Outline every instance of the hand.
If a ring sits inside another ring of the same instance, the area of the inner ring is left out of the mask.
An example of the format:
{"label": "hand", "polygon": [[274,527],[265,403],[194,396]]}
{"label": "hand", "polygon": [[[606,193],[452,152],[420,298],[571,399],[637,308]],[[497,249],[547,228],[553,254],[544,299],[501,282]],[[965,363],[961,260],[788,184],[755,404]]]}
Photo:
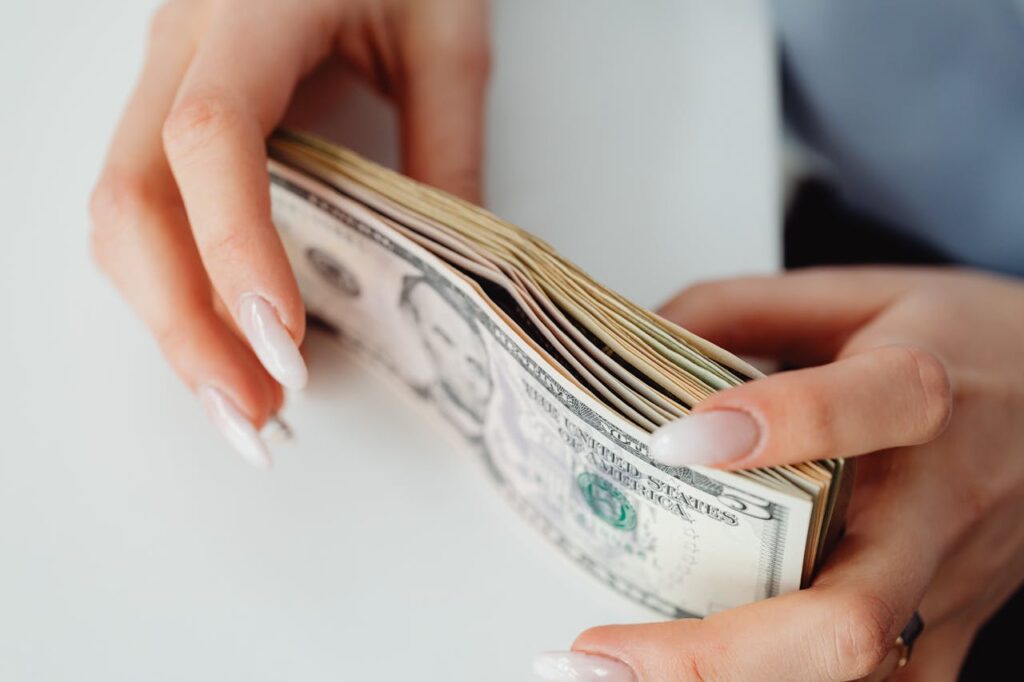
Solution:
{"label": "hand", "polygon": [[487,4],[480,0],[171,0],[154,17],[143,73],[119,125],[91,203],[94,256],[151,329],[169,363],[192,390],[196,390],[219,427],[249,461],[264,467],[270,460],[256,430],[282,405],[282,385],[299,389],[306,381],[306,367],[297,347],[304,334],[305,308],[271,219],[264,139],[283,116],[296,84],[320,62],[338,53],[400,106],[404,171],[412,176],[474,201],[479,199],[483,99],[488,69]]}
{"label": "hand", "polygon": [[[654,437],[651,454],[669,463],[703,463],[729,469],[755,467],[831,457],[861,457],[845,536],[809,589],[730,610],[706,618],[645,625],[599,627],[584,632],[573,645],[574,654],[541,656],[539,668],[580,671],[577,678],[550,673],[547,679],[659,682],[690,680],[850,680],[893,670],[891,651],[899,632],[918,608],[926,625],[909,664],[890,675],[895,680],[954,681],[977,629],[1024,580],[1024,310],[1023,283],[954,269],[846,269],[808,270],[788,275],[703,284],[685,292],[663,308],[666,316],[733,351],[814,367],[785,372],[716,394],[699,405],[691,417],[662,428]],[[620,676],[586,677],[596,665]]]}

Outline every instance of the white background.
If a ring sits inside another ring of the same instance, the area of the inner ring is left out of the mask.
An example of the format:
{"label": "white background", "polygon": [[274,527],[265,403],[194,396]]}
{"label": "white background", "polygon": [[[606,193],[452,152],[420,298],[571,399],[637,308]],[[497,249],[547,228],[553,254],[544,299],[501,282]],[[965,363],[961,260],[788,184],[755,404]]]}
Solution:
{"label": "white background", "polygon": [[[477,463],[435,436],[428,423],[319,336],[306,345],[313,378],[307,392],[290,396],[285,413],[298,439],[275,448],[277,467],[267,475],[248,468],[229,452],[162,360],[144,329],[88,260],[86,203],[111,131],[138,69],[151,2],[6,2],[0,4],[0,119],[5,154],[0,174],[4,223],[0,272],[0,680],[219,680],[528,680],[530,656],[539,649],[566,648],[578,632],[593,624],[653,619],[561,558],[504,504]],[[764,7],[758,2],[495,1],[495,67],[490,106],[488,192],[494,211],[544,236],[605,283],[648,306],[695,278],[772,269],[778,259],[776,124],[771,42]],[[332,126],[357,146],[389,159],[387,115],[357,92]]]}

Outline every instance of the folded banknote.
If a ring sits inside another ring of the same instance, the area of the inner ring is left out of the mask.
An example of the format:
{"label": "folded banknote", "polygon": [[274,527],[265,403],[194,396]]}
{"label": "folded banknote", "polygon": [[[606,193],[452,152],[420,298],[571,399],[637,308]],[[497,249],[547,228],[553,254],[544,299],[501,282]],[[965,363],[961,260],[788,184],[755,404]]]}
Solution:
{"label": "folded banknote", "polygon": [[648,457],[649,432],[669,421],[686,417],[693,406],[716,391],[757,379],[760,373],[742,360],[604,288],[536,237],[471,204],[421,184],[310,135],[280,130],[269,140],[272,216],[283,240],[309,313],[328,325],[346,345],[428,405],[440,424],[478,455],[496,486],[519,512],[580,568],[640,603],[671,616],[702,615],[801,588],[839,533],[851,478],[847,464],[832,460],[738,472],[661,465]]}

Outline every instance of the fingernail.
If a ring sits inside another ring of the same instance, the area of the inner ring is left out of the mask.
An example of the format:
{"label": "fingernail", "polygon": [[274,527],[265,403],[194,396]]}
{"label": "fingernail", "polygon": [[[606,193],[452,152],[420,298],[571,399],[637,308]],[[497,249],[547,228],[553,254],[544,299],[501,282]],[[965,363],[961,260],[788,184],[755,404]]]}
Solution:
{"label": "fingernail", "polygon": [[308,377],[307,368],[296,344],[271,305],[261,296],[254,294],[246,294],[240,300],[238,308],[239,324],[260,361],[273,378],[287,388],[300,389],[306,385]]}
{"label": "fingernail", "polygon": [[239,454],[249,463],[258,468],[265,469],[270,467],[271,463],[269,452],[251,422],[243,416],[232,402],[218,389],[208,386],[202,386],[197,392],[199,399],[213,423]]}
{"label": "fingernail", "polygon": [[278,443],[290,441],[293,436],[293,431],[287,422],[278,415],[274,414],[269,417],[261,430],[259,434],[264,441]]}
{"label": "fingernail", "polygon": [[635,682],[636,678],[631,669],[623,663],[611,658],[576,652],[543,652],[534,657],[533,664],[533,672],[539,680],[563,682]]}
{"label": "fingernail", "polygon": [[664,464],[673,466],[696,465],[720,465],[741,459],[753,451],[760,437],[758,424],[749,414],[736,410],[719,410],[695,414],[675,421],[659,428],[652,435],[649,451],[652,458]]}

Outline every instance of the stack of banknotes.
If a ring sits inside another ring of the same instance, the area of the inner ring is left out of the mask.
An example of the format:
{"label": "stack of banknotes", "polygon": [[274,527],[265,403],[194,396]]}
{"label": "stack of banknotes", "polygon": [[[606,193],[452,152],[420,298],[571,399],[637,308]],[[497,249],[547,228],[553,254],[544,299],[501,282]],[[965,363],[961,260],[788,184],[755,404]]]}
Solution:
{"label": "stack of banknotes", "polygon": [[273,218],[288,253],[309,313],[329,327],[345,344],[423,402],[479,459],[513,506],[577,566],[636,601],[672,617],[698,616],[801,588],[839,534],[852,476],[840,459],[738,472],[660,465],[648,456],[649,433],[663,423],[686,417],[691,408],[712,393],[759,377],[758,371],[740,359],[606,289],[535,236],[471,204],[414,181],[313,136],[280,130],[269,142]]}

